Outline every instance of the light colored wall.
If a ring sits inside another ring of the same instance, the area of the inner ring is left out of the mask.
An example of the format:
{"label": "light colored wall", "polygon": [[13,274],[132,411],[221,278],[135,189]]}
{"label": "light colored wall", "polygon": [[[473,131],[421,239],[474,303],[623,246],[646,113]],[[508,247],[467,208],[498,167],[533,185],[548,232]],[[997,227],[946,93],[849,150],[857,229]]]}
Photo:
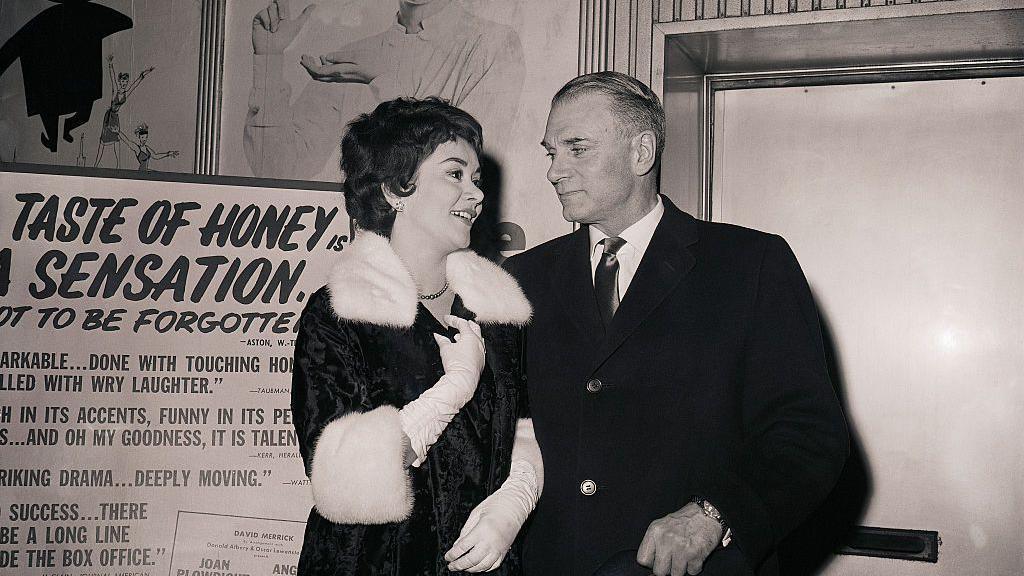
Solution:
{"label": "light colored wall", "polygon": [[1012,575],[1024,574],[1024,447],[1024,269],[1023,196],[1024,116],[1020,99],[1024,78],[1007,78],[848,86],[779,88],[721,92],[716,103],[714,218],[779,233],[789,241],[800,260],[835,342],[850,420],[860,439],[872,487],[862,525],[938,531],[942,541],[937,564],[846,556],[837,558],[823,573],[833,576],[876,574],[958,576],[963,574]]}
{"label": "light colored wall", "polygon": [[700,197],[701,193],[699,125],[697,121],[699,114],[699,89],[701,85],[698,78],[694,80],[682,80],[667,82],[664,88],[663,103],[666,114],[666,147],[663,155],[661,175],[661,192],[681,209],[695,216],[700,216]]}

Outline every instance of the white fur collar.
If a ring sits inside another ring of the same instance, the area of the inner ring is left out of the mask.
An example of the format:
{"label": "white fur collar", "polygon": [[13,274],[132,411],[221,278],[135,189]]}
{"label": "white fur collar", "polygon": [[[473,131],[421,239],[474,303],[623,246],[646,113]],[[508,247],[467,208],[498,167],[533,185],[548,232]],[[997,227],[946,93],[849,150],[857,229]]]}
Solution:
{"label": "white fur collar", "polygon": [[[379,235],[360,230],[357,238],[342,251],[330,275],[328,284],[333,311],[341,318],[379,325],[404,328],[410,327],[414,324],[417,308],[417,292],[413,279],[391,247],[388,240]],[[465,306],[477,315],[476,322],[523,325],[528,322],[532,314],[532,309],[520,287],[510,274],[492,262],[466,249],[450,254],[447,259],[446,276],[452,290],[460,296]]]}

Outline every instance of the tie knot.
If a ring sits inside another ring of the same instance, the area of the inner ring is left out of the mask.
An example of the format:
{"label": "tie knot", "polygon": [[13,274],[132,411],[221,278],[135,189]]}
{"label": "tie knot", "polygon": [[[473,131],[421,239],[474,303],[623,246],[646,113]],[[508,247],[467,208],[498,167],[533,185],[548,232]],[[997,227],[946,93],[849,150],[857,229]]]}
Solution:
{"label": "tie knot", "polygon": [[600,242],[603,246],[604,253],[613,255],[626,244],[625,240],[619,237],[609,237],[604,239]]}

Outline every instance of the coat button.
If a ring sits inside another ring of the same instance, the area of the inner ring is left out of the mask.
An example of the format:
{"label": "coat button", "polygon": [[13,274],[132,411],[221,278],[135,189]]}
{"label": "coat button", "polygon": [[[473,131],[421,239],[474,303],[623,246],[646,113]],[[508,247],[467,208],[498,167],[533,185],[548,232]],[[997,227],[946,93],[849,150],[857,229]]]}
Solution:
{"label": "coat button", "polygon": [[591,480],[584,480],[580,485],[580,492],[586,496],[590,496],[597,492],[597,486],[595,482]]}
{"label": "coat button", "polygon": [[600,392],[603,387],[603,383],[599,379],[595,378],[588,381],[586,386],[587,391],[594,394]]}

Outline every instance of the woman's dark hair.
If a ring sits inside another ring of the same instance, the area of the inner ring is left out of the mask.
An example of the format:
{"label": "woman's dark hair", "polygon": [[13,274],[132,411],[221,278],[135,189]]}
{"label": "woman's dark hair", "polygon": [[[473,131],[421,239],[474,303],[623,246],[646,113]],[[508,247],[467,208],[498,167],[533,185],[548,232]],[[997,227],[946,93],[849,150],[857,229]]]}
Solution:
{"label": "woman's dark hair", "polygon": [[135,128],[134,133],[140,138],[143,134],[148,135],[149,131],[148,125],[145,123],[141,123]]}
{"label": "woman's dark hair", "polygon": [[130,79],[130,75],[126,72],[122,72],[118,74],[118,80],[121,80],[126,81]]}
{"label": "woman's dark hair", "polygon": [[395,218],[395,212],[384,196],[382,186],[398,196],[408,196],[414,192],[413,179],[421,163],[443,143],[462,139],[469,143],[479,156],[482,146],[482,129],[478,122],[469,114],[436,97],[423,99],[401,98],[380,103],[371,113],[361,115],[349,123],[341,144],[341,169],[344,176],[343,188],[346,211],[360,228],[389,237]]}

